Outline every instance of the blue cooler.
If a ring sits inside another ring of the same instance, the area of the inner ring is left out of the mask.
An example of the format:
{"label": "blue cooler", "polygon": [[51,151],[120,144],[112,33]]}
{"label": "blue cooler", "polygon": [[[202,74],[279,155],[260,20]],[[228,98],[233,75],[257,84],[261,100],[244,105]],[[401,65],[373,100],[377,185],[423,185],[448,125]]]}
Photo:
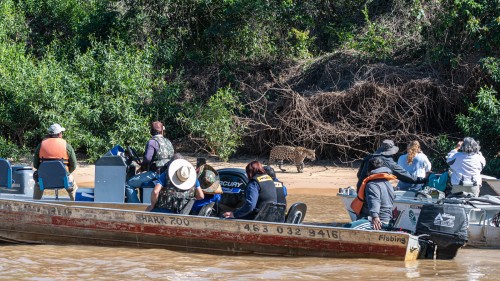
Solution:
{"label": "blue cooler", "polygon": [[75,201],[86,201],[93,202],[94,200],[94,188],[78,188],[76,192]]}

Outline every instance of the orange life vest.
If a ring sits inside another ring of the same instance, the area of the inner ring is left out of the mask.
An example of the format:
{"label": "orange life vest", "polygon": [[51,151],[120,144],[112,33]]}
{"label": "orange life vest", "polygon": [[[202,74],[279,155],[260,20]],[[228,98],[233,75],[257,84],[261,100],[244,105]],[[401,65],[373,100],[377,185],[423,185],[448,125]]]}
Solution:
{"label": "orange life vest", "polygon": [[68,156],[66,141],[61,138],[47,138],[41,142],[39,155],[41,163],[46,160],[62,160],[68,170],[69,160],[69,154]]}
{"label": "orange life vest", "polygon": [[396,176],[391,174],[385,173],[376,173],[378,174],[374,174],[370,175],[363,180],[359,190],[357,194],[357,197],[352,201],[351,205],[351,209],[358,215],[360,215],[363,205],[365,201],[365,188],[367,183],[372,180],[379,179],[393,180],[397,178]]}

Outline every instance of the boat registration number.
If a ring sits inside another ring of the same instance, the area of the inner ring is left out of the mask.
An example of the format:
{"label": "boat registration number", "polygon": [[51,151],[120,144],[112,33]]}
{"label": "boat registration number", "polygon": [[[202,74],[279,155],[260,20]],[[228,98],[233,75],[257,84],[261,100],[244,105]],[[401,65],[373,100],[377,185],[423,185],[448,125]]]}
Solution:
{"label": "boat registration number", "polygon": [[281,234],[289,236],[300,236],[320,238],[324,238],[339,239],[339,235],[338,231],[325,229],[313,229],[290,227],[277,226],[273,226],[254,224],[245,224],[244,229],[249,232],[256,233],[264,233]]}

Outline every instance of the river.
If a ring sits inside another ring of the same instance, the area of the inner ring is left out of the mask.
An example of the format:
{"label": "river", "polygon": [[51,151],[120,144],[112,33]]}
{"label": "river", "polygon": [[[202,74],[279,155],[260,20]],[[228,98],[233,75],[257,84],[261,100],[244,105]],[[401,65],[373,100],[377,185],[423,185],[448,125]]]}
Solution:
{"label": "river", "polygon": [[[352,279],[365,280],[380,280],[384,279],[395,280],[407,279],[428,280],[500,280],[500,250],[473,249],[469,248],[461,249],[454,260],[421,260],[410,262],[391,261],[372,259],[297,258],[293,257],[258,256],[227,256],[169,251],[161,249],[148,249],[84,246],[26,245],[15,245],[3,244],[0,248],[0,280],[34,280],[38,281],[53,280],[151,280],[155,279],[168,280],[244,280],[267,279],[308,280]],[[289,202],[302,201],[308,204],[309,208],[306,220],[310,222],[347,221],[348,217],[339,198],[317,194],[311,195],[296,194],[288,197]]]}

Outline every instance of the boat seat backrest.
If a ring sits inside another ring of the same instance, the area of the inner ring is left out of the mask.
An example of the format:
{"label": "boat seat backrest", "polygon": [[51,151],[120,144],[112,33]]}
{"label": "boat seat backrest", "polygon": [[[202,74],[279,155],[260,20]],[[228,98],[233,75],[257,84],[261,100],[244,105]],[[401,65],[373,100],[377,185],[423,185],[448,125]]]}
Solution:
{"label": "boat seat backrest", "polygon": [[286,205],[281,203],[275,203],[269,202],[271,203],[266,203],[256,216],[254,220],[259,221],[263,221],[274,222],[283,223],[285,220]]}
{"label": "boat seat backrest", "polygon": [[47,189],[60,189],[64,188],[67,189],[73,184],[69,183],[66,167],[61,161],[45,161],[40,164],[38,171],[38,179],[40,186],[40,190]]}
{"label": "boat seat backrest", "polygon": [[188,202],[183,208],[180,213],[180,214],[189,215],[194,204],[196,200],[195,198],[191,198]]}
{"label": "boat seat backrest", "polygon": [[195,215],[209,217],[215,214],[216,212],[215,208],[214,210],[215,204],[217,202],[210,202],[202,207],[197,214],[192,214]]}
{"label": "boat seat backrest", "polygon": [[304,220],[307,210],[307,206],[306,204],[301,202],[297,202],[292,205],[289,209],[288,213],[287,213],[285,222],[287,223],[296,224],[300,224]]}
{"label": "boat seat backrest", "polygon": [[7,159],[1,158],[0,159],[0,187],[12,188],[12,167],[10,163]]}
{"label": "boat seat backrest", "polygon": [[428,179],[427,186],[432,187],[440,191],[444,192],[446,188],[448,179],[449,179],[449,175],[448,172],[445,172],[441,174],[430,174],[429,178]]}

